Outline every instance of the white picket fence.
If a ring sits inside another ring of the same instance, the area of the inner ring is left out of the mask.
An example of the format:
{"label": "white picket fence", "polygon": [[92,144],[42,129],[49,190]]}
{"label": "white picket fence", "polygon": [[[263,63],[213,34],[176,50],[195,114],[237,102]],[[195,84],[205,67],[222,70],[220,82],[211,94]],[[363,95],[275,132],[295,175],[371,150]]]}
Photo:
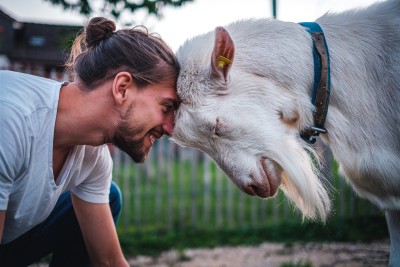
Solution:
{"label": "white picket fence", "polygon": [[[156,142],[148,158],[144,164],[135,164],[122,152],[116,148],[111,147],[112,156],[114,161],[113,177],[121,189],[123,196],[123,209],[119,224],[124,229],[159,229],[202,228],[221,229],[244,227],[257,227],[272,223],[277,223],[283,220],[301,220],[301,215],[287,201],[281,192],[275,197],[268,200],[247,196],[236,187],[206,154],[194,149],[180,147],[165,137]],[[332,193],[334,207],[333,216],[351,217],[374,214],[378,212],[376,208],[364,200],[359,199],[343,179],[331,178],[331,182],[334,189]],[[68,81],[69,76],[54,70],[46,72],[12,65],[13,70],[26,72],[58,80]],[[321,153],[325,153],[326,160],[331,163],[332,157],[329,151],[325,147],[320,146]],[[330,176],[332,164],[328,164],[328,168],[322,171]]]}

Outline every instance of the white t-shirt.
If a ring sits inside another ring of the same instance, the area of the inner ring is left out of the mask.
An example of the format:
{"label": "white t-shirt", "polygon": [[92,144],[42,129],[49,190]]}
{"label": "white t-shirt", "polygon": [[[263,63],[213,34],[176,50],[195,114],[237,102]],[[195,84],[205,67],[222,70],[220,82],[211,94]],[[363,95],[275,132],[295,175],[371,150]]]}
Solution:
{"label": "white t-shirt", "polygon": [[47,79],[30,75],[8,71],[0,71],[0,210],[6,210],[6,215],[3,236],[1,243],[5,244],[13,240],[46,219],[51,212],[61,194],[69,190],[83,200],[93,203],[108,203],[112,169],[112,160],[107,146],[92,147],[88,146],[75,146],[70,152],[56,182],[53,176],[52,160],[54,131],[59,95],[62,83]]}

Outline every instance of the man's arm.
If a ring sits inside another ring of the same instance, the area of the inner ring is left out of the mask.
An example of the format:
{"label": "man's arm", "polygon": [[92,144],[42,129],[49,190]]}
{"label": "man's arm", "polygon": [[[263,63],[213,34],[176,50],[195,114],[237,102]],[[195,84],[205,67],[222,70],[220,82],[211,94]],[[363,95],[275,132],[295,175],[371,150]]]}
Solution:
{"label": "man's arm", "polygon": [[109,204],[94,204],[82,200],[73,194],[71,194],[75,211],[85,242],[91,261],[93,266],[129,266],[123,255],[119,242]]}

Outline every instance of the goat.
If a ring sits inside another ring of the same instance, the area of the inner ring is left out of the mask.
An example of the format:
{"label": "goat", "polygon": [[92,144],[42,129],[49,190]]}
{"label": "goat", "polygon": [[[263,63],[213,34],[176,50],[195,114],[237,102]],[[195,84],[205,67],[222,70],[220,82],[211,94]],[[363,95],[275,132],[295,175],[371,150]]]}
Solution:
{"label": "goat", "polygon": [[[238,21],[224,27],[217,27],[214,31],[188,39],[176,52],[181,66],[177,86],[181,104],[177,111],[172,139],[180,145],[198,148],[211,156],[232,181],[244,192],[264,198],[274,196],[279,188],[301,211],[305,218],[327,220],[331,206],[326,184],[318,171],[318,157],[311,142],[320,133],[320,138],[331,150],[340,167],[341,174],[346,177],[360,196],[368,199],[384,210],[388,224],[391,242],[390,266],[400,266],[400,0],[389,0],[369,7],[335,14],[328,13],[315,21],[321,28],[319,36],[326,40],[322,48],[329,57],[323,56],[307,24],[302,24],[266,19],[254,19]],[[320,99],[313,97],[314,87],[324,90]],[[317,125],[316,116],[323,116],[323,123]],[[315,50],[318,57],[314,64]]]}

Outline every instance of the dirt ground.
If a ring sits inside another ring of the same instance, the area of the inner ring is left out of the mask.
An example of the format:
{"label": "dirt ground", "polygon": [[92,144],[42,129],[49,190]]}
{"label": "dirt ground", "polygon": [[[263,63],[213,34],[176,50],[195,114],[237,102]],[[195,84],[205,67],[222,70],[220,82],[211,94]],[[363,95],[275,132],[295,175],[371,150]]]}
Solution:
{"label": "dirt ground", "polygon": [[382,242],[364,243],[296,243],[290,245],[278,243],[264,243],[258,246],[222,247],[211,249],[186,249],[182,251],[170,251],[162,253],[159,257],[154,258],[146,256],[140,256],[129,259],[130,266],[139,267],[279,267],[286,262],[286,266],[299,267],[364,267],[368,266],[375,267],[388,266],[388,261],[390,248],[389,241],[380,241]]}
{"label": "dirt ground", "polygon": [[[265,243],[255,246],[221,247],[210,249],[187,249],[180,251],[173,250],[165,252],[157,257],[139,256],[128,259],[130,266],[139,267],[281,267],[286,265],[288,267],[381,267],[388,266],[388,262],[390,247],[388,239],[383,241],[370,243],[296,243],[292,244],[272,243]],[[38,263],[28,267],[44,267],[48,264]]]}

